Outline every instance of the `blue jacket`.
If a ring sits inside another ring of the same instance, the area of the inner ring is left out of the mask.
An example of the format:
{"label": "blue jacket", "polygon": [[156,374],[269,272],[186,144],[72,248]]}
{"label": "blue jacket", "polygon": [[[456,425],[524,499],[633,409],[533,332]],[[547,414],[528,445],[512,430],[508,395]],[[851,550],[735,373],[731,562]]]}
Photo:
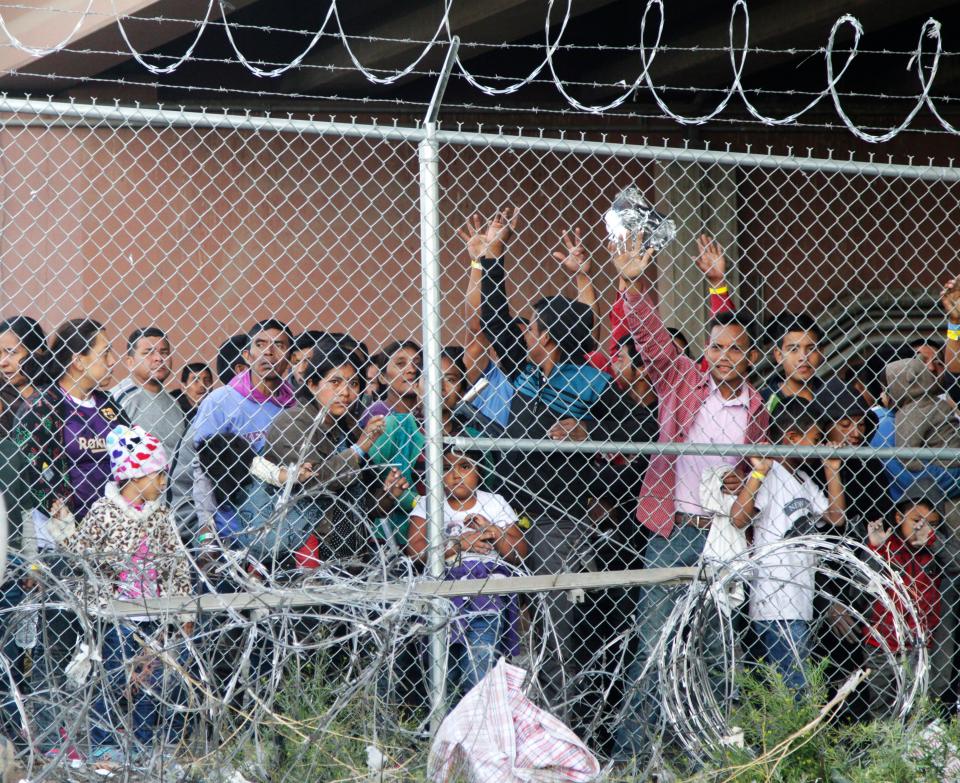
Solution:
{"label": "blue jacket", "polygon": [[[928,477],[935,481],[948,497],[953,498],[960,497],[960,468],[947,468],[929,463],[922,471],[908,471],[900,459],[883,460],[884,469],[891,480],[890,495],[894,502],[898,501],[914,482],[923,477]],[[869,445],[876,448],[895,447],[895,411],[878,406],[871,410],[878,419],[878,424]]]}

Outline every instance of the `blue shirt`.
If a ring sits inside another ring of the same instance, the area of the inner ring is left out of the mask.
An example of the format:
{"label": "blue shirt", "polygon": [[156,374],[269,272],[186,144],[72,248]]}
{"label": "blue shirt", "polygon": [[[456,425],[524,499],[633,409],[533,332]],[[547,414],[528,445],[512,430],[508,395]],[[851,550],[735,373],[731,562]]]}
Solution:
{"label": "blue shirt", "polygon": [[200,405],[192,426],[194,444],[198,446],[201,441],[215,434],[233,434],[243,436],[252,446],[257,453],[262,453],[265,447],[267,432],[271,424],[282,408],[271,400],[261,403],[243,396],[236,390],[228,385],[212,391]]}
{"label": "blue shirt", "polygon": [[611,380],[611,376],[589,364],[558,364],[548,376],[544,376],[537,367],[529,363],[516,379],[516,390],[521,396],[532,399],[538,399],[553,413],[559,418],[573,418],[579,420],[589,420],[593,418],[591,411],[593,406],[600,398]]}
{"label": "blue shirt", "polygon": [[488,381],[488,385],[469,403],[487,418],[505,428],[509,422],[511,402],[515,392],[514,386],[506,375],[500,369],[495,362],[490,361],[482,376]]}

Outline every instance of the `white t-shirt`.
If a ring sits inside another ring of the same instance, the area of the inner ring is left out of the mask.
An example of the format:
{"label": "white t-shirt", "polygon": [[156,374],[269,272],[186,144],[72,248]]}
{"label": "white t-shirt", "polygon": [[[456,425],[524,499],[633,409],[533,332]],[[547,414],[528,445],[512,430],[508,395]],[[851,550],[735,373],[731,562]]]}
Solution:
{"label": "white t-shirt", "polygon": [[[477,515],[481,516],[500,529],[506,529],[515,524],[519,518],[506,500],[498,494],[478,490],[473,507],[463,510],[454,510],[446,499],[444,503],[444,534],[446,538],[458,537],[468,530],[468,520]],[[470,560],[488,562],[496,562],[500,560],[499,554],[494,551],[489,554],[470,552],[463,552],[463,560]],[[426,497],[419,496],[411,512],[411,516],[426,517]]]}
{"label": "white t-shirt", "polygon": [[[812,620],[814,588],[814,557],[807,554],[773,553],[755,558],[756,575],[753,581],[750,599],[750,619],[755,620]],[[756,513],[753,522],[755,548],[759,548],[782,540],[797,521],[808,515],[817,516],[824,514],[828,506],[827,498],[810,476],[802,472],[793,473],[775,461],[763,482],[755,498]]]}

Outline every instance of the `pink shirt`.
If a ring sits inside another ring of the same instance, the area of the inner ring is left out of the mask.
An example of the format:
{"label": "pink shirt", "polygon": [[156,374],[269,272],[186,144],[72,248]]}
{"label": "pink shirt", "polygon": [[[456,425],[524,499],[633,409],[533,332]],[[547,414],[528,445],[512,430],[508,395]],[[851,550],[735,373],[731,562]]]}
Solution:
{"label": "pink shirt", "polygon": [[[750,418],[749,407],[749,392],[745,383],[742,387],[738,396],[728,400],[721,395],[715,383],[711,378],[709,393],[690,425],[685,442],[690,443],[721,444],[744,444]],[[676,475],[675,495],[676,511],[700,516],[705,513],[700,500],[699,488],[704,469],[725,466],[736,467],[741,458],[733,456],[686,455],[677,457],[675,465]]]}
{"label": "pink shirt", "polygon": [[[659,443],[681,443],[686,441],[689,430],[711,392],[709,375],[677,350],[651,299],[643,294],[629,294],[624,297],[627,322],[658,396]],[[675,522],[676,477],[675,458],[665,454],[655,454],[650,457],[640,494],[637,511],[637,520],[652,532],[665,538],[671,535]],[[747,386],[749,421],[742,439],[726,443],[763,443],[769,418],[762,398],[752,387]]]}

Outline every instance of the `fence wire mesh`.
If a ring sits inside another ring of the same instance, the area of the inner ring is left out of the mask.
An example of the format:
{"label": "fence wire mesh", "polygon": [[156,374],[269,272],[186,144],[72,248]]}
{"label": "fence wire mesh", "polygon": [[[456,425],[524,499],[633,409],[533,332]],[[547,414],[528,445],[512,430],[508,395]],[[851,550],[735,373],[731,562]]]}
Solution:
{"label": "fence wire mesh", "polygon": [[[844,720],[905,716],[925,691],[949,714],[958,702],[956,658],[960,475],[960,294],[950,280],[960,243],[955,169],[512,136],[4,100],[0,105],[3,320],[0,331],[3,413],[0,471],[10,530],[2,599],[2,718],[8,751],[31,780],[77,779],[104,771],[130,779],[275,780],[520,780],[526,767],[566,780],[631,779],[670,756],[701,759],[729,738],[741,671],[765,664],[790,687],[840,698]],[[423,312],[422,263],[430,238],[440,249],[435,311]],[[644,244],[653,228],[645,203],[673,222],[675,236],[656,253]],[[432,377],[436,410],[423,410]],[[435,151],[437,180],[423,158]]]}

